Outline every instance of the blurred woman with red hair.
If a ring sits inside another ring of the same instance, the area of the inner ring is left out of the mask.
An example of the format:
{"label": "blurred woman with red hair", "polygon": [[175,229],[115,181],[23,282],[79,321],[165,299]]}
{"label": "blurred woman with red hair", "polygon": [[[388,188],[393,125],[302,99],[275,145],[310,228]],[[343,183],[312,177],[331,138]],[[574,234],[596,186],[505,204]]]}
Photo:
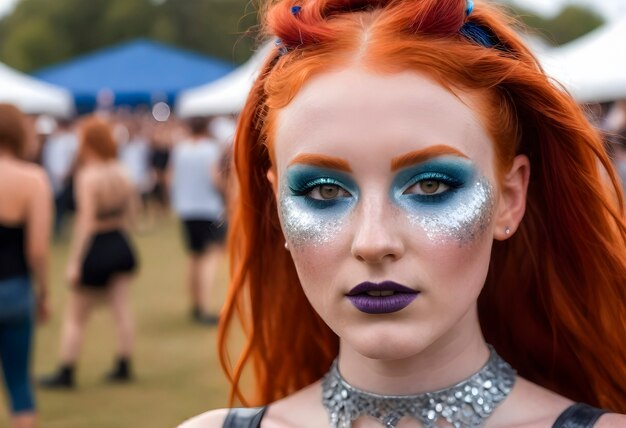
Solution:
{"label": "blurred woman with red hair", "polygon": [[34,321],[45,322],[49,317],[48,280],[49,240],[52,226],[52,194],[44,169],[22,159],[29,139],[25,117],[15,106],[0,103],[0,362],[10,404],[12,428],[30,428],[36,426],[36,406],[30,371]]}
{"label": "blurred woman with red hair", "polygon": [[[191,420],[187,426],[385,427],[609,427],[626,426],[626,369],[626,229],[622,193],[600,138],[573,100],[547,77],[511,27],[512,22],[490,4],[461,0],[286,0],[271,2],[266,14],[267,31],[278,40],[262,69],[240,117],[233,155],[239,187],[230,236],[232,280],[220,327],[221,360],[233,387],[230,398],[258,408],[214,411]],[[238,359],[231,364],[228,339],[235,325],[242,325],[247,339]],[[254,387],[248,392],[240,380],[249,368],[254,375]]]}
{"label": "blurred woman with red hair", "polygon": [[127,381],[132,379],[130,359],[134,337],[134,324],[129,302],[129,285],[137,265],[136,258],[126,228],[135,195],[129,178],[117,158],[117,148],[109,124],[97,117],[90,117],[83,120],[79,130],[79,167],[77,172],[75,193],[77,208],[75,227],[66,274],[66,278],[71,288],[70,300],[62,330],[60,352],[61,365],[56,373],[41,379],[40,385],[47,388],[71,388],[75,386],[74,374],[86,322],[97,301],[104,299],[110,304],[116,324],[118,340],[117,359],[114,370],[106,376],[109,381]]}

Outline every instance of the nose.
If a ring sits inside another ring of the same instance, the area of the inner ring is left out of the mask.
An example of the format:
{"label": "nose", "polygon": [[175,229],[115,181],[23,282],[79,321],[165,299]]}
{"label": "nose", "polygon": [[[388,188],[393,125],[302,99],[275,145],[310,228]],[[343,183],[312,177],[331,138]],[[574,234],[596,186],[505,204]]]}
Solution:
{"label": "nose", "polygon": [[364,201],[357,213],[356,225],[351,248],[352,255],[360,261],[371,264],[378,264],[388,260],[394,261],[402,257],[405,249],[404,244],[397,225],[390,202],[382,198],[377,201]]}

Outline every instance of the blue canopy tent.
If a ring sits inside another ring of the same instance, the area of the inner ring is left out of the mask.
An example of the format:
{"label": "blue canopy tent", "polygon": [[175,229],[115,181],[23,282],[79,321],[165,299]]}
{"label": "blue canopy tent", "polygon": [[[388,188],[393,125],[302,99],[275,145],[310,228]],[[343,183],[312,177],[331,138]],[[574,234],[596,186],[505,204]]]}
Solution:
{"label": "blue canopy tent", "polygon": [[151,41],[140,39],[108,48],[73,59],[67,62],[42,69],[32,74],[40,79],[66,88],[73,93],[78,112],[92,111],[97,105],[99,96],[111,94],[115,105],[149,105],[162,100],[174,105],[177,94],[182,90],[208,83],[230,72],[234,67],[230,63],[175,48]]}

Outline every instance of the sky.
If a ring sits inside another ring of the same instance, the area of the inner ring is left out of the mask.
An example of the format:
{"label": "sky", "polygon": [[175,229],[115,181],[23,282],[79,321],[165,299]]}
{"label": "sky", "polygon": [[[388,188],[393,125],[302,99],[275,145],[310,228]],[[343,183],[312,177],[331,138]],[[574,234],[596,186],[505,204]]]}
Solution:
{"label": "sky", "polygon": [[12,9],[17,0],[0,0],[0,17],[4,16],[7,13]]}
{"label": "sky", "polygon": [[[564,5],[573,3],[586,5],[598,10],[607,20],[611,20],[621,16],[626,15],[626,0],[506,0],[535,11],[540,14],[549,17],[557,14]],[[0,0],[0,18],[12,10],[14,4],[19,0]],[[47,0],[51,2],[56,0]]]}

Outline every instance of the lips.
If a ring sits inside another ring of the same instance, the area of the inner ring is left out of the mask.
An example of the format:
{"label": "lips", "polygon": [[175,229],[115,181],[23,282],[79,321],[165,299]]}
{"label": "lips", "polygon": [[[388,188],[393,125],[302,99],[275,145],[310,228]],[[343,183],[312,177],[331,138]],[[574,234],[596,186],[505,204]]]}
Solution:
{"label": "lips", "polygon": [[360,311],[369,314],[385,314],[400,311],[406,307],[418,296],[419,292],[403,285],[390,281],[385,281],[380,283],[364,282],[354,287],[346,296],[355,307]]}

